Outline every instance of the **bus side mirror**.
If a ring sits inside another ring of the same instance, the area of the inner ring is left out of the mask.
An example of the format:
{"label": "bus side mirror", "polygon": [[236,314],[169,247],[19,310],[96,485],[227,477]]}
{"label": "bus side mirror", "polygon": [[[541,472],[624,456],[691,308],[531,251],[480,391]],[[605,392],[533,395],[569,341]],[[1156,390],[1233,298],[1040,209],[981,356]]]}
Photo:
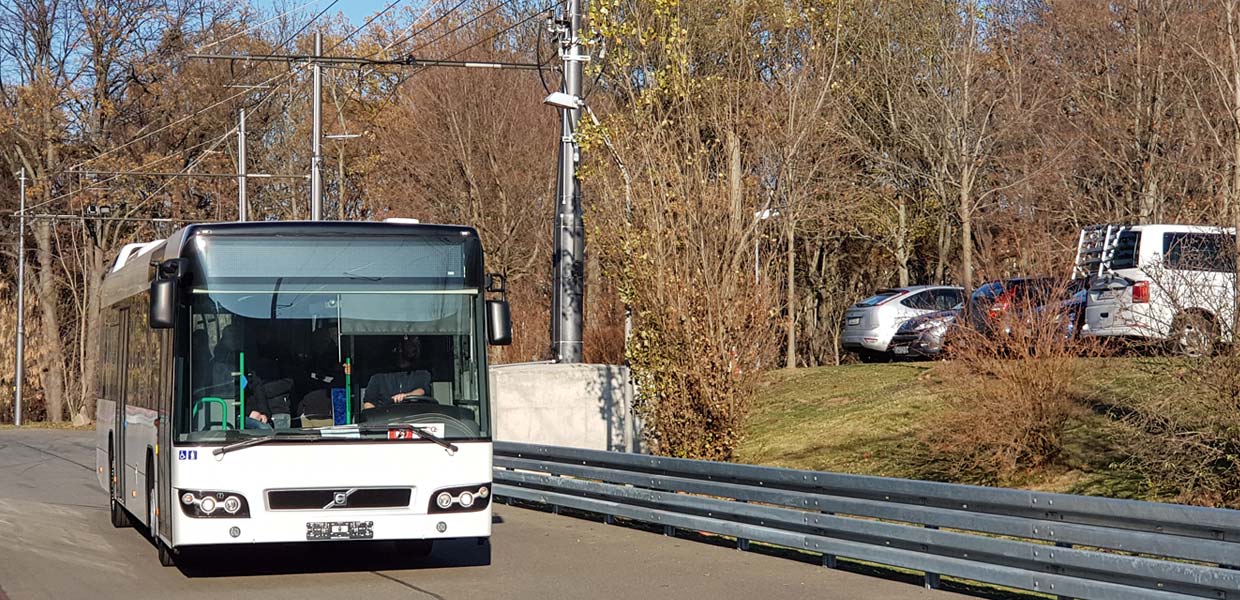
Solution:
{"label": "bus side mirror", "polygon": [[168,329],[174,326],[176,306],[177,288],[177,281],[170,279],[152,281],[150,291],[149,326],[153,329]]}
{"label": "bus side mirror", "polygon": [[509,303],[505,300],[487,300],[486,305],[486,320],[488,344],[500,346],[510,345],[512,340],[512,332]]}
{"label": "bus side mirror", "polygon": [[151,329],[166,329],[173,328],[175,324],[176,310],[179,303],[179,284],[185,271],[186,263],[185,259],[171,259],[157,264],[155,276],[150,285],[148,323]]}

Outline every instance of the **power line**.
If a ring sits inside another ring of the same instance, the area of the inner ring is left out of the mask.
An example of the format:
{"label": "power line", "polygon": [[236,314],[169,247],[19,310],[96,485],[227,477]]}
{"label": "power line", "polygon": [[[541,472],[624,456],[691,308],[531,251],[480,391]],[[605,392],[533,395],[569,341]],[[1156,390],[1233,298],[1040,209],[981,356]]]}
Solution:
{"label": "power line", "polygon": [[211,48],[245,34],[256,28],[262,27],[270,23],[313,4],[319,4],[325,0],[310,0],[294,8],[283,11],[260,23],[250,25],[237,32],[230,35],[222,39],[195,48],[195,52],[201,52],[207,49]]}
{"label": "power line", "polygon": [[371,55],[377,54],[385,51],[390,48],[404,43],[412,39],[418,35],[426,31],[442,21],[465,4],[469,0],[460,0],[456,5],[436,18],[430,23],[406,36],[398,41],[392,43],[387,47],[382,50]]}
{"label": "power line", "polygon": [[494,5],[491,8],[484,11],[454,28],[427,42],[420,44],[410,51],[410,54],[414,54],[419,50],[437,42],[465,28],[481,19],[505,6],[512,4],[516,0],[504,0],[504,1]]}
{"label": "power line", "polygon": [[[196,117],[210,110],[250,93],[250,89],[246,89],[209,105],[190,114],[169,123],[155,130],[148,132],[103,152],[89,159],[84,160],[72,166],[67,170],[71,171],[88,163],[96,161],[115,152]],[[287,76],[291,73],[283,73],[271,77],[258,85],[267,85],[283,76]]]}
{"label": "power line", "polygon": [[[70,167],[71,170],[94,161],[169,128],[198,116],[219,106],[249,93],[249,88],[244,90],[192,113],[151,132],[146,133],[88,159],[82,161]],[[277,47],[282,47],[301,33],[337,4],[340,0],[334,0],[321,10],[294,33],[283,40]],[[261,82],[260,86],[267,85],[279,77],[278,75]],[[292,12],[291,10],[280,13],[277,17],[284,16]],[[309,2],[302,5],[298,9],[309,4]],[[314,4],[323,0],[314,0]],[[238,77],[234,77],[234,83]]]}
{"label": "power line", "polygon": [[391,9],[402,0],[394,0],[366,21],[358,28],[354,29],[354,31],[331,46],[326,52],[330,52],[358,33],[363,30],[380,17]]}
{"label": "power line", "polygon": [[[411,21],[410,28],[413,28],[416,23],[426,17],[437,5],[441,4],[444,0],[437,0],[428,5],[425,10]],[[372,58],[377,55],[384,54],[398,43],[403,43],[408,37],[401,40],[394,40],[379,50],[368,55],[366,58]],[[411,35],[415,36],[421,31],[416,31]]]}

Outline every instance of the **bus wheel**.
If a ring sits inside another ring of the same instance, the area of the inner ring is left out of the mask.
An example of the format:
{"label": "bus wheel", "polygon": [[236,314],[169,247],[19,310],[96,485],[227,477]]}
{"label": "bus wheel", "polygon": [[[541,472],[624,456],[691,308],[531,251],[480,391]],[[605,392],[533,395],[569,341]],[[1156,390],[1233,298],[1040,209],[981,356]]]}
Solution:
{"label": "bus wheel", "polygon": [[148,532],[157,549],[160,564],[165,567],[175,566],[174,556],[169,548],[158,536],[155,499],[157,498],[154,481],[153,461],[148,457],[146,482],[148,515]]}
{"label": "bus wheel", "polygon": [[111,524],[118,529],[128,527],[132,524],[128,514],[124,508],[117,500],[116,489],[116,478],[112,439],[109,439],[108,459],[109,461],[109,481]]}
{"label": "bus wheel", "polygon": [[413,558],[423,558],[429,556],[433,549],[433,540],[397,540],[395,543],[396,550],[402,557]]}
{"label": "bus wheel", "polygon": [[160,540],[156,539],[155,543],[158,550],[158,556],[160,564],[165,567],[171,567],[176,565],[175,558],[170,548],[165,543]]}

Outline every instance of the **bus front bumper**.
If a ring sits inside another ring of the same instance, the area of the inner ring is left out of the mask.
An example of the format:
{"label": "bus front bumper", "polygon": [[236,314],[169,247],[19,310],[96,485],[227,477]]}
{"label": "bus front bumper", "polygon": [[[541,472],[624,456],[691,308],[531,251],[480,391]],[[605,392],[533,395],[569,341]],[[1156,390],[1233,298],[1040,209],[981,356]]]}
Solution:
{"label": "bus front bumper", "polygon": [[331,541],[400,540],[474,537],[489,537],[491,533],[491,510],[489,506],[479,511],[435,514],[418,514],[385,510],[259,511],[248,518],[193,518],[180,513],[175,516],[173,546]]}

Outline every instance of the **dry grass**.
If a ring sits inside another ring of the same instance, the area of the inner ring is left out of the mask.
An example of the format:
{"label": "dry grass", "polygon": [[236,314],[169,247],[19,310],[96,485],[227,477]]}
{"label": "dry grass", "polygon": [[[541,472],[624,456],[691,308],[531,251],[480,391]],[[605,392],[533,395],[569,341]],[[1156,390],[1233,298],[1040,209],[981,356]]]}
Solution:
{"label": "dry grass", "polygon": [[[955,367],[946,362],[855,365],[770,372],[755,397],[735,461],[814,470],[960,482],[942,469],[922,439],[943,417],[961,384]],[[1098,402],[1096,409],[1075,412],[1063,429],[1060,453],[1055,461],[1010,475],[1004,484],[1030,489],[1138,499],[1167,499],[1153,495],[1147,481],[1128,464],[1119,420],[1108,415],[1109,405]],[[1133,397],[1150,390],[1162,378],[1150,375],[1151,365],[1163,364],[1151,359],[1080,359],[1082,401],[1091,405],[1103,398]]]}

